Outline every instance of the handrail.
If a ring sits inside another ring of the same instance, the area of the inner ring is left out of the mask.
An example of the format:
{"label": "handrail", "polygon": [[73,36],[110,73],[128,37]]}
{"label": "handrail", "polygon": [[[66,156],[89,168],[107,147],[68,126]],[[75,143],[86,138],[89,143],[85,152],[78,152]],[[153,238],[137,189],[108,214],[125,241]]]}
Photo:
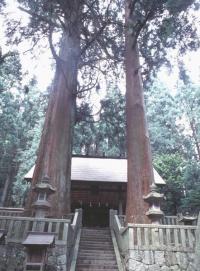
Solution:
{"label": "handrail", "polygon": [[46,222],[62,222],[69,223],[71,222],[70,219],[62,219],[52,218],[48,218],[32,217],[21,217],[15,216],[17,217],[11,216],[13,217],[9,216],[0,216],[0,221],[3,220],[12,220],[27,221],[31,221]]}
{"label": "handrail", "polygon": [[145,228],[157,228],[168,229],[166,228],[171,229],[192,229],[196,230],[197,226],[181,225],[170,225],[154,224],[136,224],[128,223],[127,226],[129,228],[138,228],[136,227]]}
{"label": "handrail", "polygon": [[0,212],[1,210],[10,211],[22,211],[23,213],[24,209],[25,208],[21,208],[7,207],[0,207]]}
{"label": "handrail", "polygon": [[24,208],[20,208],[4,207],[0,207],[0,216],[22,216],[24,212]]}
{"label": "handrail", "polygon": [[76,209],[75,212],[72,223],[69,225],[68,230],[67,246],[68,250],[68,270],[73,260],[75,266],[75,264],[77,255],[76,256],[77,239],[80,239],[80,231],[82,224],[82,209]]}

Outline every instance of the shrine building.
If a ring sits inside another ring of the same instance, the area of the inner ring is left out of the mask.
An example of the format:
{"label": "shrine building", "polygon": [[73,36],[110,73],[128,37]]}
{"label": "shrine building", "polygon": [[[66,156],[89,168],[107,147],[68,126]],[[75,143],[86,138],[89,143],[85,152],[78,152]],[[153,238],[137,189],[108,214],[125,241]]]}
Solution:
{"label": "shrine building", "polygon": [[[124,214],[125,212],[126,197],[127,177],[127,160],[120,158],[114,158],[79,156],[72,156],[71,179],[71,208],[73,213],[76,208],[83,208],[83,226],[88,226],[92,227],[97,226],[103,227],[108,226],[109,220],[109,210],[112,209],[118,210],[119,214]],[[160,186],[165,185],[165,182],[154,168],[154,173],[155,185]],[[31,182],[34,170],[34,165],[25,176],[25,180]]]}

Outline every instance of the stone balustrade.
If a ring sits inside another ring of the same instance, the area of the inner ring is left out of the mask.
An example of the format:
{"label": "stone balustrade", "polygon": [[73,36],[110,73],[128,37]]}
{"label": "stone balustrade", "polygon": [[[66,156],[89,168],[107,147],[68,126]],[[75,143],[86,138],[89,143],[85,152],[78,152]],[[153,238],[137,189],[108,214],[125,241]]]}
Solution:
{"label": "stone balustrade", "polygon": [[14,217],[19,216],[23,216],[24,210],[24,208],[12,208],[8,207],[10,208],[4,207],[0,207],[0,216],[16,216]]}
{"label": "stone balustrade", "polygon": [[[173,225],[141,224],[128,224],[124,227],[124,217],[118,216],[116,210],[110,210],[110,223],[111,231],[113,231],[121,254],[122,261],[126,270],[132,270],[139,271],[144,270],[155,271],[169,271],[173,270],[180,271],[195,271],[194,262],[197,226],[190,226],[171,224]],[[176,222],[174,219],[172,222]]]}
{"label": "stone balustrade", "polygon": [[70,220],[64,219],[39,218],[32,217],[6,216],[1,216],[0,219],[0,229],[6,230],[7,234],[7,242],[22,243],[28,232],[32,231],[37,232],[44,232],[53,233],[55,234],[56,244],[66,244],[67,236],[67,228],[70,223]]}
{"label": "stone balustrade", "polygon": [[26,237],[28,232],[32,231],[35,232],[42,232],[53,233],[55,236],[55,247],[48,249],[47,260],[47,264],[48,270],[52,270],[51,268],[64,271],[69,270],[73,257],[77,236],[80,232],[82,224],[82,209],[77,209],[73,216],[73,221],[70,214],[70,219],[37,218],[33,217],[5,216],[0,216],[0,229],[7,231],[7,241],[5,245],[0,245],[0,271],[6,270],[10,270],[12,271],[17,270],[22,270],[23,268],[25,257],[25,249],[22,244]]}
{"label": "stone balustrade", "polygon": [[[181,224],[179,220],[179,217],[177,216],[165,216],[160,220],[160,224],[167,225],[179,225]],[[125,226],[125,215],[118,215],[118,217],[122,226]],[[193,223],[194,224],[197,222]]]}
{"label": "stone balustrade", "polygon": [[129,239],[126,245],[133,249],[150,250],[155,250],[180,251],[184,251],[193,252],[195,248],[195,235],[197,227],[196,226],[174,225],[135,224],[127,224],[127,226],[121,225],[120,218],[115,214],[112,220],[113,229],[116,235],[121,235],[122,240],[118,243],[124,243],[123,239]]}
{"label": "stone balustrade", "polygon": [[194,252],[195,246],[195,238],[196,226],[192,226],[170,225],[156,225],[150,224],[152,225],[138,224],[128,224],[129,236],[131,239],[129,243],[133,249],[148,250],[174,251],[189,252]]}
{"label": "stone balustrade", "polygon": [[178,217],[176,216],[164,216],[161,220],[161,224],[166,225],[178,225],[179,224]]}

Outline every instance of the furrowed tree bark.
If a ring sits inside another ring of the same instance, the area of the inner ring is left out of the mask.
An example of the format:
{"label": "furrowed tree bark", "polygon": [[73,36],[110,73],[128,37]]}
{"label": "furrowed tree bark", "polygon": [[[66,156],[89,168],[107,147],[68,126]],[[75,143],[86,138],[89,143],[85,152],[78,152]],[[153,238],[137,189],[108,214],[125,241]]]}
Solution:
{"label": "furrowed tree bark", "polygon": [[10,180],[9,176],[7,176],[5,181],[2,195],[1,199],[0,206],[5,206],[3,207],[7,206],[5,205],[10,206],[11,204],[11,202],[9,202],[9,205],[6,204],[6,200],[8,193],[8,189],[10,184]]}
{"label": "furrowed tree bark", "polygon": [[[50,178],[50,182],[57,190],[55,194],[50,197],[50,202],[52,206],[50,215],[54,217],[62,217],[70,212],[71,172],[72,135],[74,122],[75,104],[77,85],[77,73],[80,54],[80,50],[79,27],[77,21],[77,13],[75,13],[75,19],[69,28],[69,32],[65,31],[62,38],[59,57],[57,60],[56,70],[52,92],[51,92],[42,135],[32,183],[32,187],[41,180],[44,175],[48,175]],[[31,211],[31,206],[35,199],[35,195],[31,190],[27,204],[27,209]]]}
{"label": "furrowed tree bark", "polygon": [[125,57],[126,79],[126,112],[127,146],[127,156],[128,164],[127,162],[128,170],[127,168],[128,176],[126,212],[126,221],[129,223],[149,223],[149,218],[145,215],[148,208],[148,204],[144,202],[143,197],[149,193],[150,186],[154,179],[149,137],[148,133],[144,102],[143,89],[140,71],[140,68],[138,46],[129,30],[130,6],[131,1],[127,0],[126,3],[125,17],[126,23],[125,48]]}

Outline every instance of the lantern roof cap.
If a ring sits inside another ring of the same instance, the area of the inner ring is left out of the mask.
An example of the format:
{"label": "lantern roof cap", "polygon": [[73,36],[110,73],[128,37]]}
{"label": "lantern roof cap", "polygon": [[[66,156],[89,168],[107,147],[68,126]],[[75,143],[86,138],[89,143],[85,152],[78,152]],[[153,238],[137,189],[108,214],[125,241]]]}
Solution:
{"label": "lantern roof cap", "polygon": [[29,232],[26,238],[22,244],[25,246],[50,246],[54,245],[55,241],[55,235],[51,233],[41,232],[43,233],[35,232]]}
{"label": "lantern roof cap", "polygon": [[46,192],[50,194],[51,193],[55,193],[56,190],[49,182],[50,179],[48,175],[46,175],[42,178],[41,182],[37,183],[33,189],[36,192],[42,192],[42,191]]}

